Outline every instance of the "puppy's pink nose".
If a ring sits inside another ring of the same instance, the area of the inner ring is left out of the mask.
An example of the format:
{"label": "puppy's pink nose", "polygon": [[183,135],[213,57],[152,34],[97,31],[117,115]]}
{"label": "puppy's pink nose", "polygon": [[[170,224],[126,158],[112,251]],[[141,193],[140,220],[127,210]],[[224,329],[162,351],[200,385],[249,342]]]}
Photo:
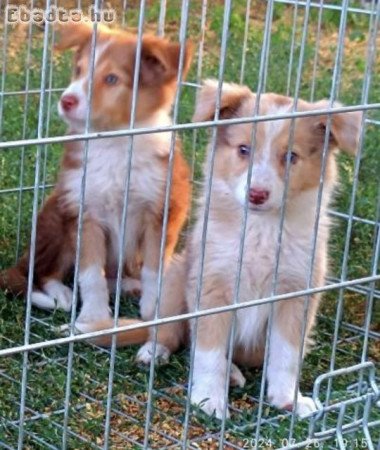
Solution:
{"label": "puppy's pink nose", "polygon": [[73,109],[79,102],[78,98],[74,95],[70,94],[66,94],[61,97],[61,105],[64,111],[68,112],[69,111]]}
{"label": "puppy's pink nose", "polygon": [[251,188],[249,192],[249,198],[250,202],[256,205],[261,205],[265,203],[268,199],[270,194],[269,191],[260,189]]}

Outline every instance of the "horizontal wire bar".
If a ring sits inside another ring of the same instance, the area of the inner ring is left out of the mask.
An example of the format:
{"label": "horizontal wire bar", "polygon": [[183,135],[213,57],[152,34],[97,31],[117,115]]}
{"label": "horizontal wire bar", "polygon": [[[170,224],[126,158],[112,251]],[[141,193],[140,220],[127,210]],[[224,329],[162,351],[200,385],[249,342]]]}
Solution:
{"label": "horizontal wire bar", "polygon": [[[375,299],[376,298],[380,298],[380,291],[378,290],[372,290],[372,288],[369,288],[365,286],[351,286],[346,289],[360,294],[367,295],[372,292],[374,292]],[[340,281],[341,280],[337,278],[332,276],[327,278],[327,282],[330,283],[336,283]]]}
{"label": "horizontal wire bar", "polygon": [[[328,214],[347,220],[351,220],[365,224],[380,227],[380,222],[373,220],[362,218],[358,216],[351,216],[348,214],[333,210],[328,210]],[[0,189],[0,194],[7,194],[30,191],[34,190],[34,186],[21,186],[23,187],[14,188]],[[48,184],[39,185],[38,189],[43,190],[47,188],[54,188],[55,184],[50,183]],[[199,186],[203,186],[203,182],[199,181],[193,181],[192,184]]]}
{"label": "horizontal wire bar", "polygon": [[114,137],[161,133],[172,131],[180,131],[229,125],[253,123],[272,121],[287,119],[309,117],[324,115],[331,115],[348,112],[363,111],[367,111],[380,109],[380,103],[373,103],[366,105],[344,106],[338,108],[286,113],[275,115],[269,115],[229,119],[209,120],[211,121],[177,124],[169,126],[147,127],[99,132],[91,132],[87,134],[79,134],[39,138],[24,139],[5,142],[0,142],[0,149],[43,144],[89,140]]}
{"label": "horizontal wire bar", "polygon": [[[34,94],[38,95],[42,92],[40,88],[37,88],[33,89],[26,90],[10,91],[6,91],[0,92],[0,97],[12,96],[27,95]],[[67,88],[48,88],[43,91],[46,93],[58,93],[65,92],[63,91]]]}
{"label": "horizontal wire bar", "polygon": [[[342,6],[332,4],[328,4],[324,3],[323,4],[314,2],[307,1],[289,0],[275,0],[275,3],[279,3],[291,5],[297,4],[299,6],[308,6],[316,8],[325,10],[329,10],[342,11]],[[344,10],[351,13],[358,13],[368,15],[376,15],[376,11],[373,11],[361,8],[353,7],[348,7]]]}
{"label": "horizontal wire bar", "polygon": [[[27,436],[31,437],[35,443],[39,443],[39,444],[44,446],[43,448],[47,450],[59,450],[59,448],[46,442],[44,439],[40,438],[38,434],[35,433],[28,430],[27,430],[23,433]],[[20,427],[12,424],[13,423],[8,424],[19,431]],[[15,447],[9,447],[13,450],[15,450]],[[24,448],[32,448],[28,446]]]}
{"label": "horizontal wire bar", "polygon": [[[277,426],[279,425],[275,422],[279,419],[276,417],[274,417],[264,421],[267,423],[270,425]],[[238,431],[239,430],[243,430],[250,426],[248,425],[245,425],[241,426],[234,426],[233,428]],[[159,395],[167,398],[171,398],[171,396],[166,394],[165,392],[156,391]],[[50,327],[50,324],[48,324],[43,320],[35,318],[34,320],[36,320],[44,325]],[[87,360],[83,355],[84,354],[78,354],[84,361],[88,361]],[[107,353],[108,353],[106,349],[100,348],[99,348],[102,352]],[[116,371],[116,375],[120,377],[124,376]],[[96,380],[93,379],[91,380],[97,384],[101,383]],[[131,397],[132,400],[133,398],[136,402],[140,402],[138,400]],[[254,397],[252,397],[252,401],[256,401]],[[237,412],[241,411],[238,409],[236,409],[236,413]],[[80,395],[87,396],[84,393]],[[120,359],[120,355],[116,356]],[[177,386],[183,387],[183,385],[179,385]],[[4,374],[0,374],[2,376],[6,375],[3,373]],[[50,358],[49,357],[49,362],[51,362]],[[142,383],[136,383],[140,385]],[[8,421],[6,422],[10,422],[12,421]],[[78,409],[80,408],[75,408]],[[53,413],[48,413],[51,414]]]}
{"label": "horizontal wire bar", "polygon": [[[373,339],[379,340],[380,338],[380,332],[372,331],[373,330],[368,331],[365,327],[360,327],[347,322],[341,322],[341,326],[351,331],[365,333],[367,332],[369,337]],[[331,322],[335,322],[332,319],[326,318],[327,320],[331,320]]]}
{"label": "horizontal wire bar", "polygon": [[[361,419],[355,420],[355,421],[348,424],[344,424],[342,427],[342,432],[345,433],[351,432],[361,427],[363,427],[363,423],[364,419],[362,417]],[[316,432],[315,433],[316,440],[329,438],[330,437],[334,436],[337,432],[338,429],[335,427],[331,428],[328,428],[330,429],[324,431]],[[369,422],[365,425],[370,428],[380,426],[380,420],[375,420],[373,421]]]}
{"label": "horizontal wire bar", "polygon": [[[36,188],[33,186],[22,186],[24,187],[12,188],[11,188],[0,190],[0,194],[7,194],[19,192],[30,191],[32,191]],[[54,184],[40,184],[37,188],[37,189],[44,190],[47,188],[51,188],[55,186]]]}
{"label": "horizontal wire bar", "polygon": [[376,227],[380,227],[380,223],[379,221],[362,218],[357,216],[344,213],[334,210],[328,209],[328,214],[347,220],[351,220],[365,224],[376,226]]}
{"label": "horizontal wire bar", "polygon": [[[39,413],[29,408],[28,411],[34,415],[25,419],[27,423],[41,419],[47,419],[54,415],[63,414],[64,409],[57,410],[47,413]],[[163,392],[161,392],[154,389],[154,394],[172,401],[174,397]],[[95,403],[104,405],[100,400],[81,392],[80,395],[85,398]],[[125,417],[132,419],[132,416],[124,413],[116,408],[112,408],[112,412]],[[125,395],[129,400],[133,401],[143,407],[145,403],[135,398]],[[179,442],[176,438],[162,433],[158,430],[154,430],[161,435],[175,442]],[[85,405],[79,404],[73,406],[73,407],[77,413],[84,409]],[[11,420],[7,420],[6,423],[16,426],[19,421]],[[89,380],[95,384],[100,386],[101,382],[90,377]],[[0,376],[10,379],[5,373],[0,373]],[[143,383],[136,383],[139,387],[144,388]],[[123,375],[116,372],[114,373],[122,379]],[[181,423],[180,419],[173,418],[176,422]],[[21,383],[14,379],[10,380],[16,383],[21,384]],[[141,421],[134,419],[137,424],[141,424]],[[178,402],[184,402],[184,400],[177,398]],[[161,414],[161,415],[170,417],[167,413]],[[127,438],[128,442],[137,442]],[[80,356],[86,361],[88,361],[81,354]],[[53,361],[49,358],[47,358],[49,363]],[[71,433],[75,436],[80,436],[76,433]],[[62,364],[58,364],[63,368],[66,367]],[[116,396],[114,400],[118,400]],[[111,353],[106,351],[105,353]],[[105,349],[99,348],[101,350]],[[118,356],[119,360],[120,356]]]}
{"label": "horizontal wire bar", "polygon": [[274,302],[284,300],[330,291],[358,284],[372,282],[380,280],[380,275],[366,277],[314,288],[274,296],[230,305],[196,311],[190,313],[157,319],[131,325],[113,328],[76,335],[72,335],[47,341],[14,347],[0,350],[0,356],[7,356],[27,351],[45,348],[57,345],[66,344],[73,342],[78,342],[97,337],[115,334],[126,331],[158,325],[181,321],[213,314],[232,311]]}
{"label": "horizontal wire bar", "polygon": [[368,119],[366,119],[366,122],[370,124],[379,125],[380,127],[380,120]]}

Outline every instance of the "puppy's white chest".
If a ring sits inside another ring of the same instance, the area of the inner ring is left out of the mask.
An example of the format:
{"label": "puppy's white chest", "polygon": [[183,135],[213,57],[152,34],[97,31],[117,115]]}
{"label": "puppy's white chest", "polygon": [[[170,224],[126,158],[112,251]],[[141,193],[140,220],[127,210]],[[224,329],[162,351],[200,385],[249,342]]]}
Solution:
{"label": "puppy's white chest", "polygon": [[276,260],[276,246],[278,227],[270,223],[265,224],[260,221],[249,224],[248,223],[242,268],[241,283],[240,300],[245,301],[249,299],[253,299],[261,298],[267,294],[270,289],[271,281],[274,271]]}
{"label": "puppy's white chest", "polygon": [[[118,138],[114,139],[104,139],[90,143],[87,161],[85,191],[84,197],[85,211],[102,223],[113,228],[116,223],[120,224],[127,186],[129,188],[128,201],[128,211],[133,211],[136,205],[141,208],[141,202],[157,204],[162,193],[163,187],[165,175],[162,168],[151,162],[147,153],[144,149],[134,148],[131,167],[129,167],[129,143],[127,138]],[[64,181],[67,192],[67,199],[78,206],[81,199],[81,189],[83,168],[68,171],[65,176]],[[150,189],[152,184],[155,189]]]}
{"label": "puppy's white chest", "polygon": [[[308,275],[308,262],[310,258],[310,243],[307,238],[295,236],[285,225],[282,232],[280,251],[278,247],[278,238],[279,228],[278,223],[274,223],[259,221],[252,221],[247,230],[246,242],[242,268],[239,301],[241,302],[269,297],[273,294],[280,294],[288,291],[300,289],[306,284]],[[238,311],[238,317],[239,324],[237,336],[237,341],[249,347],[263,338],[265,328],[270,312],[270,304],[265,304]]]}
{"label": "puppy's white chest", "polygon": [[242,286],[240,297],[242,301],[254,298],[261,298],[271,295],[272,291],[279,293],[284,291],[283,283],[285,279],[291,280],[293,284],[304,285],[310,265],[311,239],[307,234],[298,233],[285,223],[281,235],[281,244],[279,249],[279,221],[261,220],[253,220],[248,225],[245,249],[243,261],[241,282]]}

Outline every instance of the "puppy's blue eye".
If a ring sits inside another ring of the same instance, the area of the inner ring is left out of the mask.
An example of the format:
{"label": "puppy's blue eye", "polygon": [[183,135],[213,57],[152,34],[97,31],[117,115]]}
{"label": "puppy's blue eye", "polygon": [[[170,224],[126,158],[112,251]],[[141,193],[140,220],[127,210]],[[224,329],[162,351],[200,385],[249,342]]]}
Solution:
{"label": "puppy's blue eye", "polygon": [[246,145],[240,145],[238,148],[239,155],[244,156],[249,156],[251,150],[250,146]]}
{"label": "puppy's blue eye", "polygon": [[[299,157],[298,156],[295,152],[290,152],[289,159],[291,164],[296,164],[296,161],[297,163]],[[283,162],[286,164],[288,156],[288,155],[287,151],[283,156]]]}
{"label": "puppy's blue eye", "polygon": [[105,83],[108,85],[115,85],[118,81],[118,76],[117,76],[114,74],[110,74],[105,77]]}

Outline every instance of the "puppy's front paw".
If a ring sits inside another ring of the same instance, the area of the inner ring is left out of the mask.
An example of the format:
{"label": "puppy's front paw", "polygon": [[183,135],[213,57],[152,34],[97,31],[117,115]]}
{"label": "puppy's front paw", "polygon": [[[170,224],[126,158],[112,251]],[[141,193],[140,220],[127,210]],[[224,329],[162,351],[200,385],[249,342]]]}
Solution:
{"label": "puppy's front paw", "polygon": [[[76,334],[82,334],[94,331],[97,331],[97,328],[94,328],[94,326],[92,322],[78,322],[78,319],[74,324],[73,333]],[[69,324],[65,324],[58,327],[57,327],[56,331],[60,334],[67,336],[70,334],[70,329],[71,325]]]}
{"label": "puppy's front paw", "polygon": [[157,364],[164,364],[168,362],[170,355],[169,349],[165,346],[157,342],[156,344],[155,353],[154,352],[154,341],[148,341],[140,348],[137,354],[136,359],[138,363],[146,364],[146,365],[150,364],[153,358],[155,359]]}
{"label": "puppy's front paw", "polygon": [[223,418],[224,410],[226,410],[226,418],[230,417],[229,411],[224,401],[224,390],[223,386],[219,386],[210,382],[205,383],[194,383],[192,390],[191,397],[191,402],[195,405],[202,409],[206,414],[211,415],[215,414],[215,418],[221,419]]}
{"label": "puppy's front paw", "polygon": [[56,308],[69,312],[71,310],[73,294],[72,290],[61,282],[53,279],[46,282],[43,287],[44,292],[51,298],[52,298],[56,305]]}
{"label": "puppy's front paw", "polygon": [[296,412],[297,414],[300,418],[305,418],[314,413],[317,409],[315,403],[313,399],[309,397],[303,396],[300,393],[298,397]]}
{"label": "puppy's front paw", "polygon": [[76,324],[90,324],[96,322],[106,321],[111,318],[111,310],[108,305],[102,304],[98,304],[91,309],[89,305],[83,306],[76,320]]}
{"label": "puppy's front paw", "polygon": [[[294,397],[293,392],[289,391],[290,392],[278,392],[274,395],[269,394],[268,397],[270,403],[276,407],[280,409],[284,409],[288,411],[293,411],[294,407],[293,400],[294,402]],[[300,393],[298,393],[296,409],[296,413],[300,418],[304,418],[314,413],[317,409],[315,404],[312,398],[304,396]]]}
{"label": "puppy's front paw", "polygon": [[244,376],[238,367],[233,363],[232,363],[231,367],[230,378],[230,386],[233,386],[243,388],[246,382],[246,380]]}

